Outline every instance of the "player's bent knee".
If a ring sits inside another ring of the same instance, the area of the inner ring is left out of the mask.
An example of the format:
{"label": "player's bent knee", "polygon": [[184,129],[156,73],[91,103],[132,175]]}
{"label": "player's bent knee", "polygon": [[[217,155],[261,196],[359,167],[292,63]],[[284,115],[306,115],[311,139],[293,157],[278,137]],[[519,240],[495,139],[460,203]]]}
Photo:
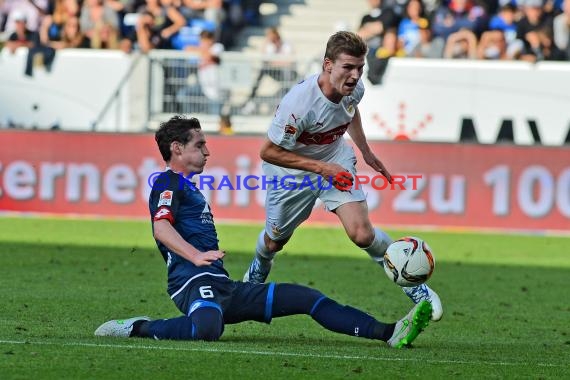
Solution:
{"label": "player's bent knee", "polygon": [[294,284],[276,284],[274,294],[274,299],[272,311],[272,316],[277,317],[296,314],[310,314],[314,307],[323,298],[327,298],[319,291],[310,287]]}
{"label": "player's bent knee", "polygon": [[289,239],[277,241],[274,241],[270,239],[267,239],[266,241],[266,245],[269,251],[272,252],[278,252],[282,250],[284,246],[288,241]]}
{"label": "player's bent knee", "polygon": [[363,228],[359,228],[349,232],[348,235],[349,237],[358,247],[363,248],[369,247],[373,243],[375,236],[374,231]]}
{"label": "player's bent knee", "polygon": [[224,327],[223,318],[221,313],[218,309],[211,307],[204,307],[196,310],[191,314],[192,322],[192,340],[215,341],[219,340],[223,333]]}

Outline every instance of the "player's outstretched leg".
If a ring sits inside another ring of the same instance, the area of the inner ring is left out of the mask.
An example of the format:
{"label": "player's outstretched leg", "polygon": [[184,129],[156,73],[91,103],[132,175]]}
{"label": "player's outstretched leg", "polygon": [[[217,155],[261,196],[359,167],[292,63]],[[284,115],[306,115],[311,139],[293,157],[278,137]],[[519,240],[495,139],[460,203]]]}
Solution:
{"label": "player's outstretched leg", "polygon": [[360,310],[347,305],[342,305],[327,297],[317,290],[299,285],[289,284],[277,284],[274,289],[271,313],[272,318],[298,314],[307,314],[323,327],[331,331],[347,335],[370,339],[386,341],[390,346],[399,348],[410,344],[428,324],[432,310],[429,302],[423,301],[417,305],[402,319],[394,323],[385,323]]}
{"label": "player's outstretched leg", "polygon": [[391,347],[400,348],[411,345],[411,344],[422,331],[428,326],[430,318],[432,314],[432,307],[430,303],[424,300],[415,305],[407,315],[396,323],[392,337],[387,342]]}
{"label": "player's outstretched leg", "polygon": [[250,265],[243,278],[243,282],[247,282],[260,284],[265,282],[270,272],[276,252],[270,252],[265,245],[265,231],[262,231],[258,237],[256,248],[256,253]]}
{"label": "player's outstretched leg", "polygon": [[434,321],[439,321],[442,317],[443,313],[443,309],[442,304],[440,298],[435,291],[434,291],[425,284],[423,284],[413,287],[402,287],[404,292],[414,303],[418,304],[423,300],[427,301],[431,304],[432,308],[432,312],[431,319]]}
{"label": "player's outstretched leg", "polygon": [[94,335],[97,336],[127,337],[130,337],[133,329],[134,322],[143,321],[150,321],[150,318],[145,316],[140,316],[127,319],[112,320],[104,323],[95,330]]}

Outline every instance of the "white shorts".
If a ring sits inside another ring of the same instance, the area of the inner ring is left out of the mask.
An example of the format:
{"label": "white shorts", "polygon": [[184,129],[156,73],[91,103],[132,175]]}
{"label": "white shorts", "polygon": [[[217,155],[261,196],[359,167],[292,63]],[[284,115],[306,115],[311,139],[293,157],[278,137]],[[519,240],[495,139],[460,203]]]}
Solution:
{"label": "white shorts", "polygon": [[[346,203],[364,201],[366,197],[361,187],[353,188],[349,191],[340,191],[322,177],[312,172],[294,171],[263,162],[263,171],[267,181],[267,193],[265,202],[266,212],[266,233],[272,240],[277,241],[289,238],[297,227],[310,216],[315,203],[319,199],[323,202],[327,210],[332,211]],[[355,176],[356,172],[356,159],[351,148],[351,154],[346,154],[338,163]]]}

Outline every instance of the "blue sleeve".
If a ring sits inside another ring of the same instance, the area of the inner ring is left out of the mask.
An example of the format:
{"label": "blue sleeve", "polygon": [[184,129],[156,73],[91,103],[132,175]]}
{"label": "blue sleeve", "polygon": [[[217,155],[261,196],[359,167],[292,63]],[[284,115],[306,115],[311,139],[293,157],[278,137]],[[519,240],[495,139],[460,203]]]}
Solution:
{"label": "blue sleeve", "polygon": [[173,225],[176,219],[181,198],[184,196],[184,177],[170,171],[161,174],[156,180],[153,185],[149,200],[149,206],[151,217],[153,221],[164,219],[168,220]]}

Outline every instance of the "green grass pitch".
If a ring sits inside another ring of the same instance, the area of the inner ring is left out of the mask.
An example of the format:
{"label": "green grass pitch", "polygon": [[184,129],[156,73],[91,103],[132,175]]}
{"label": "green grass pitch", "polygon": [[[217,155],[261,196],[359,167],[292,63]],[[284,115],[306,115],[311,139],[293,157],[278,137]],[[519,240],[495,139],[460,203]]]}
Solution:
{"label": "green grass pitch", "polygon": [[[412,231],[390,231],[392,236],[417,235],[429,242],[436,259],[436,269],[429,283],[442,297],[445,312],[443,320],[430,325],[410,349],[394,350],[379,342],[334,334],[323,329],[305,315],[276,319],[269,325],[251,322],[227,326],[221,341],[213,343],[97,338],[92,333],[98,325],[109,319],[143,315],[164,319],[179,315],[165,291],[165,266],[152,240],[149,222],[139,221],[77,220],[2,217],[0,223],[0,379],[297,379],[506,378],[557,379],[570,377],[570,239],[562,237],[528,236]],[[270,280],[310,285],[341,302],[358,307],[385,321],[393,321],[405,314],[412,303],[362,251],[353,246],[341,229],[304,226],[297,231],[290,243],[277,259]],[[218,225],[220,246],[227,251],[226,266],[234,279],[240,279],[249,263],[260,226]]]}

